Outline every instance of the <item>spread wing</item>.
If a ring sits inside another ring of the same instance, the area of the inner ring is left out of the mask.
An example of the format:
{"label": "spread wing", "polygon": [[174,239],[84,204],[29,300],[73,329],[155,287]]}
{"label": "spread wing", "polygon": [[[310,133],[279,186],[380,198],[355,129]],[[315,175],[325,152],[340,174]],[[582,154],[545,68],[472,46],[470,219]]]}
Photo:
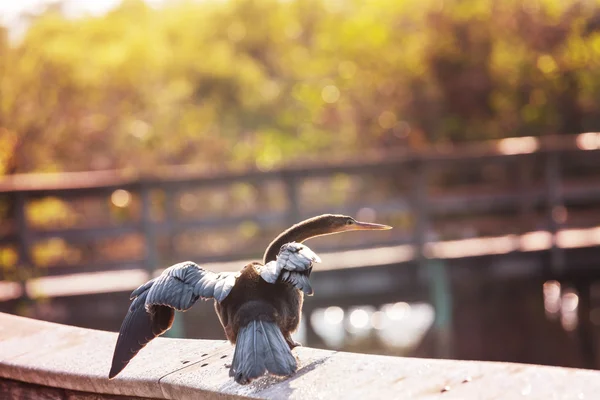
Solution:
{"label": "spread wing", "polygon": [[162,274],[142,285],[132,292],[131,297],[133,301],[122,324],[114,351],[111,369],[109,375],[110,380],[122,371],[135,355],[154,338],[164,333],[171,328],[174,318],[175,311],[185,311],[192,307],[199,298],[206,299],[214,298],[218,302],[223,301],[231,291],[239,274],[231,272],[217,273],[205,270],[194,263],[189,261],[174,265],[164,270]]}
{"label": "spread wing", "polygon": [[308,295],[312,295],[313,291],[309,279],[314,262],[321,263],[320,258],[308,247],[300,243],[290,242],[282,246],[276,260],[259,267],[259,272],[263,280],[269,283],[286,282],[294,286]]}

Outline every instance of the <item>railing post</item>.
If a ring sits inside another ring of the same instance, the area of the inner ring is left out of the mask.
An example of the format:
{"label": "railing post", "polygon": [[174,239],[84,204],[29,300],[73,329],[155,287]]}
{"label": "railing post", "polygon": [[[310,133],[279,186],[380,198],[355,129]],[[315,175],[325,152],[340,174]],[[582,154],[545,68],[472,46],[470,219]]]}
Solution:
{"label": "railing post", "polygon": [[151,213],[151,204],[150,187],[143,182],[140,187],[140,193],[142,204],[142,216],[141,225],[143,233],[145,245],[145,267],[150,276],[155,270],[158,264],[156,248],[156,238]]}
{"label": "railing post", "polygon": [[26,284],[27,280],[32,274],[34,266],[33,260],[31,253],[32,240],[28,225],[26,210],[27,198],[25,192],[15,192],[15,217],[18,239],[18,249],[19,261],[17,271],[17,278],[22,290],[21,298],[25,300],[29,300],[26,288]]}
{"label": "railing post", "polygon": [[425,253],[425,246],[427,238],[428,219],[428,201],[427,188],[428,174],[427,165],[422,161],[417,161],[414,170],[412,200],[412,206],[414,222],[413,237],[413,243],[415,254],[415,259],[420,267],[425,265],[426,256]]}
{"label": "railing post", "polygon": [[545,166],[547,213],[547,222],[549,231],[551,235],[550,264],[551,271],[556,274],[563,273],[565,265],[564,253],[557,243],[557,234],[560,229],[562,223],[559,219],[558,213],[562,204],[560,162],[560,156],[558,152],[552,150],[547,154]]}
{"label": "railing post", "polygon": [[286,191],[288,203],[287,216],[287,224],[290,226],[299,222],[301,217],[300,206],[299,202],[298,189],[298,178],[290,174],[283,173],[282,178]]}
{"label": "railing post", "polygon": [[[151,199],[150,188],[148,184],[142,184],[141,188],[142,206],[143,211],[142,216],[142,223],[146,246],[146,266],[150,276],[158,266],[159,259],[156,248],[156,236],[154,223],[151,214]],[[182,313],[175,313],[174,321],[170,329],[164,334],[165,337],[178,338],[185,338],[186,336],[183,320],[184,316]],[[165,190],[165,215],[167,226],[175,226],[170,222],[176,218],[174,199],[173,193]],[[170,229],[168,239],[169,247],[169,259],[173,258],[173,236],[174,230]]]}
{"label": "railing post", "polygon": [[419,160],[415,166],[413,184],[412,205],[415,221],[413,236],[413,243],[418,270],[418,277],[423,282],[428,282],[430,300],[435,310],[435,319],[433,328],[435,339],[435,356],[439,358],[450,358],[452,347],[452,291],[445,265],[441,260],[432,259],[426,248],[429,223],[428,190],[429,168],[425,161]]}
{"label": "railing post", "polygon": [[[518,234],[521,235],[527,232],[531,223],[533,214],[535,210],[536,200],[532,197],[533,173],[534,157],[537,157],[537,154],[529,154],[525,155],[517,161],[518,173],[519,214]],[[520,251],[521,249],[520,239],[514,249]]]}
{"label": "railing post", "polygon": [[[288,205],[286,216],[287,221],[286,222],[288,226],[294,225],[300,221],[301,215],[298,191],[299,178],[293,175],[285,173],[282,173],[281,178],[285,186]],[[314,329],[311,322],[310,317],[312,311],[305,308],[303,318],[305,321],[305,327],[306,341],[312,345],[310,346],[323,346],[324,344],[321,338]]]}
{"label": "railing post", "polygon": [[577,332],[583,365],[584,368],[591,369],[597,369],[596,335],[594,333],[594,326],[592,325],[591,316],[592,304],[591,283],[583,278],[574,283],[578,296],[578,304],[577,311],[578,321]]}
{"label": "railing post", "polygon": [[177,224],[175,222],[177,218],[175,199],[177,192],[169,191],[168,188],[164,188],[165,200],[165,215],[166,223],[165,225],[169,227],[168,232],[168,246],[166,259],[171,260],[175,259],[175,242],[174,237],[178,232],[176,228]]}

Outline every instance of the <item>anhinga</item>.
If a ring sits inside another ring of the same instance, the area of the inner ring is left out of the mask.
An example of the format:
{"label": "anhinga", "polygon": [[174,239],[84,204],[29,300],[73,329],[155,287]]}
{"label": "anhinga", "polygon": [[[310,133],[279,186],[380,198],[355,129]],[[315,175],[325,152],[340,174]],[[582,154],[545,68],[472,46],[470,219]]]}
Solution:
{"label": "anhinga", "polygon": [[230,371],[236,382],[245,384],[267,372],[275,375],[288,376],[297,371],[297,361],[290,350],[299,345],[290,337],[299,325],[304,293],[312,296],[313,290],[308,279],[314,262],[320,262],[318,256],[301,243],[306,240],[318,236],[358,230],[384,230],[392,228],[384,225],[360,222],[349,216],[327,214],[305,220],[286,230],[269,244],[263,258],[263,263],[253,262],[245,266],[241,271],[216,273],[204,269],[190,261],[176,264],[164,270],[161,275],[138,287],[131,295],[132,303],[122,324],[114,352],[109,378],[114,378],[146,344],[169,329],[173,323],[175,310],[186,311],[199,299],[214,299],[215,309],[229,342],[236,345]]}

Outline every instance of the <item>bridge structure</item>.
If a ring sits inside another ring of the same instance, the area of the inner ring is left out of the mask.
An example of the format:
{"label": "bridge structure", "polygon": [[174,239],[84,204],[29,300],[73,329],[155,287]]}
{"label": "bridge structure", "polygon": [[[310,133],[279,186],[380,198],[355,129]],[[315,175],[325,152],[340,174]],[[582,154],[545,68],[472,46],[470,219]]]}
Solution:
{"label": "bridge structure", "polygon": [[[117,171],[12,176],[0,181],[0,200],[10,212],[0,232],[2,310],[88,327],[117,329],[127,307],[129,291],[170,264],[189,258],[214,271],[240,269],[247,260],[259,258],[270,239],[280,230],[307,217],[327,212],[343,213],[395,226],[394,230],[378,234],[348,234],[316,239],[308,244],[324,259],[312,276],[316,295],[305,302],[305,316],[322,307],[378,306],[397,301],[422,301],[431,303],[437,312],[427,356],[552,363],[591,368],[599,366],[596,345],[598,262],[600,255],[600,136],[595,133],[569,136],[515,139],[415,153],[368,154],[350,162],[311,163],[309,167],[292,165],[269,171],[222,172],[198,171],[190,167],[164,168],[148,173]],[[186,313],[174,330],[175,336],[219,338],[222,334],[207,302]],[[544,285],[550,282],[575,295],[575,325],[565,334],[545,304]],[[520,334],[532,341],[551,332],[563,332],[570,345],[555,359],[545,353],[558,342],[539,340],[527,349],[510,338]],[[307,340],[310,346],[321,342],[308,323]],[[42,210],[54,210],[58,217],[42,220]],[[198,328],[197,319],[211,321]]]}

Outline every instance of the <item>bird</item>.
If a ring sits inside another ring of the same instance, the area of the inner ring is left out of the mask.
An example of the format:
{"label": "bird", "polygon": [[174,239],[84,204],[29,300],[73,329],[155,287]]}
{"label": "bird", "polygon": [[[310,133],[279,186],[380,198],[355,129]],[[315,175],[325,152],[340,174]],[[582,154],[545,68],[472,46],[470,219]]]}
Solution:
{"label": "bird", "polygon": [[237,272],[212,272],[190,261],[181,262],[167,268],[158,276],[141,285],[130,294],[131,303],[120,328],[108,377],[113,380],[148,343],[171,328],[176,311],[188,311],[198,299],[206,300],[213,299],[215,311],[230,343],[235,346],[233,358],[229,368],[229,375],[239,384],[244,385],[264,375],[289,376],[297,371],[297,361],[291,350],[301,345],[291,337],[299,326],[304,295],[314,295],[309,278],[314,264],[321,262],[320,258],[302,242],[315,237],[351,231],[392,229],[391,226],[358,221],[350,216],[335,214],[323,214],[303,221],[292,226],[280,234],[270,243],[265,251],[262,262],[252,261]]}

